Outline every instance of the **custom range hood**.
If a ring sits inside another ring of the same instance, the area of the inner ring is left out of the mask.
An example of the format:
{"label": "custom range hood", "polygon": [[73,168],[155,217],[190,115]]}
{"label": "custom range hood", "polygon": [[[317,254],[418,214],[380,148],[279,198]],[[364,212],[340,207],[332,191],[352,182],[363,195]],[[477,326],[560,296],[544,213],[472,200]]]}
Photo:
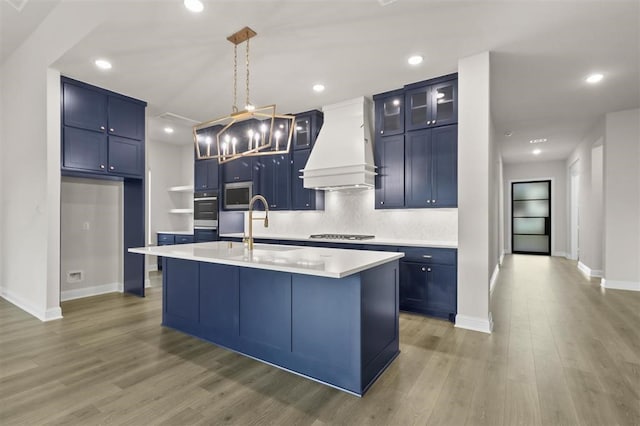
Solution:
{"label": "custom range hood", "polygon": [[305,188],[327,190],[362,189],[373,188],[375,184],[374,180],[376,176],[373,153],[373,140],[371,136],[370,117],[373,111],[371,101],[364,97],[358,98],[326,106],[322,108],[324,115],[323,124],[302,174]]}

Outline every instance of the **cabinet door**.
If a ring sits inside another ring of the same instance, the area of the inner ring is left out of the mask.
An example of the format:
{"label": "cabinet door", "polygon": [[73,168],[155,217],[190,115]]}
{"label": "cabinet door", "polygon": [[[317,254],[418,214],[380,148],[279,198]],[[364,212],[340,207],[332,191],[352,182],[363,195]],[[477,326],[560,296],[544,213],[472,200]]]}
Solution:
{"label": "cabinet door", "polygon": [[406,110],[405,129],[407,131],[425,128],[426,127],[431,124],[430,110],[431,108],[431,99],[429,95],[430,90],[429,86],[424,86],[407,91],[405,95],[405,106]]}
{"label": "cabinet door", "polygon": [[431,131],[430,129],[415,131],[406,133],[405,154],[405,206],[411,208],[430,207],[432,202],[431,190],[432,184],[431,155]]}
{"label": "cabinet door", "polygon": [[430,95],[431,109],[430,116],[431,126],[439,126],[457,123],[457,80],[454,80],[433,85],[430,90],[429,97]]}
{"label": "cabinet door", "polygon": [[208,170],[206,162],[208,160],[201,160],[195,161],[194,168],[194,186],[195,190],[204,190],[208,189]]}
{"label": "cabinet door", "polygon": [[446,317],[450,314],[455,314],[457,309],[457,294],[456,271],[456,266],[452,265],[431,265],[427,264],[422,267],[426,268],[426,278],[425,308],[429,314]]}
{"label": "cabinet door", "polygon": [[305,166],[310,154],[310,150],[293,151],[293,162],[291,172],[291,181],[292,189],[291,193],[292,199],[292,210],[311,210],[315,209],[315,190],[312,190],[304,188],[304,182],[301,178],[301,171]]}
{"label": "cabinet door", "polygon": [[223,164],[223,178],[225,183],[229,183],[243,181],[252,181],[252,165],[251,158],[240,158]]}
{"label": "cabinet door", "polygon": [[141,177],[144,175],[144,146],[142,140],[136,140],[114,136],[110,136],[108,141],[109,145],[108,151],[109,165],[108,169],[109,173],[121,175],[127,175]]}
{"label": "cabinet door", "polygon": [[114,96],[110,96],[108,102],[108,126],[109,134],[119,136],[140,140],[144,139],[144,127],[145,125],[144,106],[138,103],[130,101]]}
{"label": "cabinet door", "polygon": [[270,208],[277,210],[289,210],[291,203],[291,165],[290,156],[287,154],[276,154],[278,155],[267,156],[271,158],[273,171],[272,172],[273,178],[272,199],[267,199],[270,204]]}
{"label": "cabinet door", "polygon": [[401,309],[422,311],[426,307],[428,295],[427,282],[427,272],[428,266],[422,263],[400,261],[399,282],[399,303]]}
{"label": "cabinet door", "polygon": [[310,148],[312,143],[312,119],[311,115],[307,114],[302,114],[297,116],[296,117],[294,130],[293,137],[293,144],[294,150]]}
{"label": "cabinet door", "polygon": [[376,134],[382,136],[389,136],[404,133],[404,127],[405,116],[404,109],[404,95],[400,92],[376,100],[375,104],[376,118]]}
{"label": "cabinet door", "polygon": [[431,207],[457,207],[457,177],[458,173],[457,166],[457,124],[448,126],[431,129],[431,160],[432,168]]}
{"label": "cabinet door", "polygon": [[164,311],[167,316],[195,323],[199,322],[199,262],[169,258],[165,260],[167,268],[164,272],[163,281],[164,292],[163,297]]}
{"label": "cabinet door", "polygon": [[70,126],[100,132],[105,132],[107,127],[107,95],[96,90],[64,82],[63,87],[63,125]]}
{"label": "cabinet door", "polygon": [[377,138],[375,148],[377,171],[375,191],[375,208],[379,209],[388,208],[396,208],[404,206],[404,135],[398,135],[397,136],[383,137]]}
{"label": "cabinet door", "polygon": [[107,160],[107,134],[65,126],[63,130],[63,138],[62,167],[66,169],[74,169],[88,171],[106,172]]}

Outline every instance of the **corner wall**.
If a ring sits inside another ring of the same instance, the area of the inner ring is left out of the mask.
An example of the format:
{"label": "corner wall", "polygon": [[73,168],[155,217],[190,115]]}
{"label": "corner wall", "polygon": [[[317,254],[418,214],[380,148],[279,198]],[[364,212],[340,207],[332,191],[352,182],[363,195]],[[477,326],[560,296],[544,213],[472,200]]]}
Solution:
{"label": "corner wall", "polygon": [[640,148],[640,108],[606,114],[606,121],[604,156],[604,278],[601,285],[606,288],[640,291],[640,266],[637,261],[640,257],[640,231],[638,218],[640,217],[640,165],[638,161]]}
{"label": "corner wall", "polygon": [[490,194],[493,177],[492,173],[494,148],[492,147],[490,105],[490,52],[484,52],[458,61],[458,85],[459,97],[458,116],[459,120],[458,137],[458,309],[455,326],[490,333],[492,329],[491,315],[489,311],[490,278],[493,268],[490,262],[492,244],[490,240],[491,202],[493,198]]}

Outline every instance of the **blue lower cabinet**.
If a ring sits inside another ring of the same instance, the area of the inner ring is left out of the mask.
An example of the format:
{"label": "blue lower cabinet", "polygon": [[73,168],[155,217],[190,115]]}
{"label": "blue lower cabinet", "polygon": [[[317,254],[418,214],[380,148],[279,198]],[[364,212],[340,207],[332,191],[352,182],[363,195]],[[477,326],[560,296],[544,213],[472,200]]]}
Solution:
{"label": "blue lower cabinet", "polygon": [[219,241],[218,233],[216,229],[194,229],[194,242],[198,243],[203,242]]}
{"label": "blue lower cabinet", "polygon": [[[185,244],[194,243],[195,241],[194,235],[177,234],[163,233],[157,233],[157,245],[160,246],[179,244]],[[162,270],[162,257],[158,255],[157,260],[157,266],[158,270]]]}
{"label": "blue lower cabinet", "polygon": [[414,312],[447,319],[454,322],[457,311],[457,273],[456,250],[450,249],[416,248],[398,248],[405,253],[405,257],[400,262],[400,310]]}
{"label": "blue lower cabinet", "polygon": [[398,302],[398,262],[394,261],[339,279],[175,259],[165,257],[163,275],[163,325],[185,332],[213,343],[361,396],[399,353]]}

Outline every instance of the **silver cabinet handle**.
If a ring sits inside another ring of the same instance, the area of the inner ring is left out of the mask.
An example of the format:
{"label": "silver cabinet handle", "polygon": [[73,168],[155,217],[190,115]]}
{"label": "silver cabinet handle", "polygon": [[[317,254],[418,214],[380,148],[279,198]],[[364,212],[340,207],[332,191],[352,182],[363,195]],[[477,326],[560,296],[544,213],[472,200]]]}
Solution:
{"label": "silver cabinet handle", "polygon": [[427,268],[427,271],[430,272],[431,272],[431,268]]}
{"label": "silver cabinet handle", "polygon": [[380,204],[383,205],[384,205],[384,201],[381,201]]}
{"label": "silver cabinet handle", "polygon": [[110,166],[109,168],[110,170],[114,170],[116,168],[114,166]]}
{"label": "silver cabinet handle", "polygon": [[432,257],[432,255],[423,255],[422,257],[427,259],[431,259]]}
{"label": "silver cabinet handle", "polygon": [[435,199],[430,201],[433,203],[436,203],[436,200]]}
{"label": "silver cabinet handle", "polygon": [[100,168],[103,169],[105,168],[105,165],[100,165]]}
{"label": "silver cabinet handle", "polygon": [[436,124],[436,120],[434,120],[433,119],[432,124]]}
{"label": "silver cabinet handle", "polygon": [[381,129],[380,134],[384,134],[384,131],[382,130]]}
{"label": "silver cabinet handle", "polygon": [[100,130],[105,130],[105,127],[104,126],[100,126]]}
{"label": "silver cabinet handle", "polygon": [[427,270],[425,269],[427,268],[423,267],[420,269],[424,272]]}
{"label": "silver cabinet handle", "polygon": [[114,128],[110,128],[109,130],[110,132],[114,132]]}
{"label": "silver cabinet handle", "polygon": [[307,207],[311,206],[307,203],[304,205]]}
{"label": "silver cabinet handle", "polygon": [[427,204],[430,204],[431,202],[431,200],[426,200]]}
{"label": "silver cabinet handle", "polygon": [[430,119],[428,122],[427,120],[427,125],[430,125],[431,123]]}

